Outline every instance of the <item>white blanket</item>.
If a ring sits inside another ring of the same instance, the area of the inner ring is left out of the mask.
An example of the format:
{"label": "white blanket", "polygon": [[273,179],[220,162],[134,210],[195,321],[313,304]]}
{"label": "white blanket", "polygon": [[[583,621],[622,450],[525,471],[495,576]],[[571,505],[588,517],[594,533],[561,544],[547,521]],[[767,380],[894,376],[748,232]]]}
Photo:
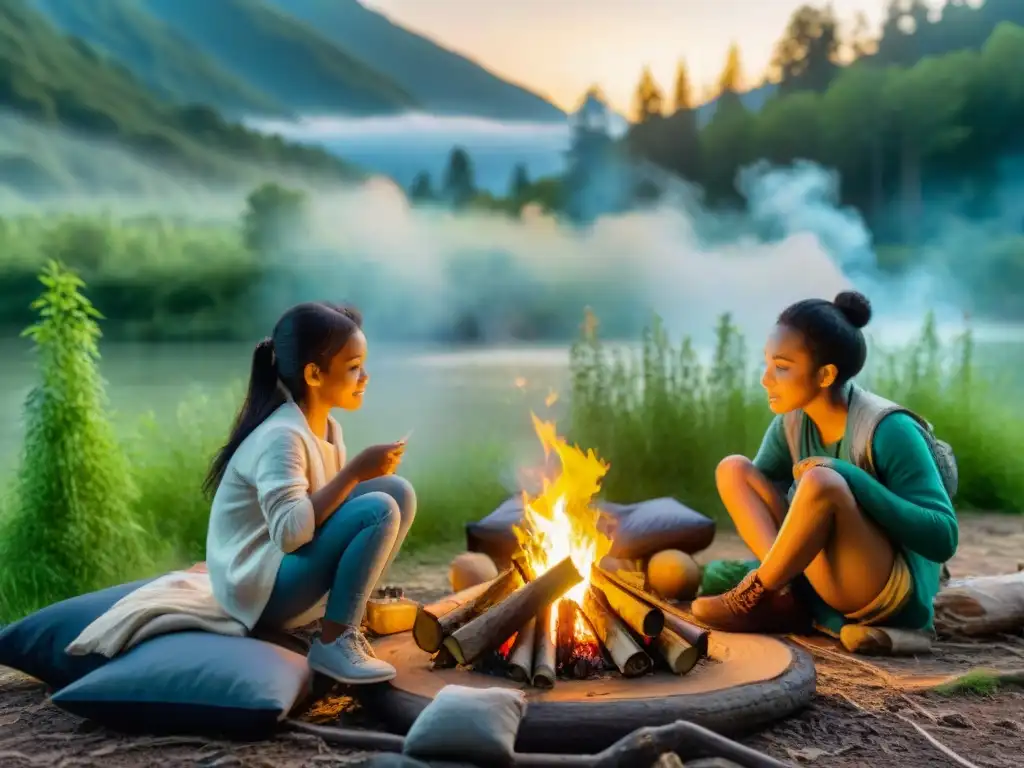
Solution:
{"label": "white blanket", "polygon": [[234,636],[243,636],[247,634],[245,625],[228,615],[221,607],[213,595],[209,574],[202,572],[174,571],[147,584],[124,597],[84,629],[78,637],[65,649],[70,655],[86,655],[94,653],[110,658],[154,636],[176,631],[199,630]]}

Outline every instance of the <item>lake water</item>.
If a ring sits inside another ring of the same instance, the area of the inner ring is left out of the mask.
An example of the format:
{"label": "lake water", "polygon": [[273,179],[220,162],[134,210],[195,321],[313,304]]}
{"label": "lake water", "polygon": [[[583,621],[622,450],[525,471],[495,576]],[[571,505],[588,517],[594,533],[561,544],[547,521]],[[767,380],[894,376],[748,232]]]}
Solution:
{"label": "lake water", "polygon": [[[340,416],[348,444],[355,449],[369,442],[395,441],[413,429],[406,460],[413,463],[419,451],[432,451],[461,439],[491,439],[503,435],[532,448],[537,444],[531,432],[530,410],[556,418],[563,414],[562,402],[546,408],[545,399],[566,384],[568,349],[529,347],[462,351],[376,347],[369,368],[371,379],[363,409]],[[128,428],[148,411],[163,419],[171,419],[192,393],[204,392],[216,397],[244,384],[249,372],[251,347],[239,344],[149,345],[104,343],[102,369],[115,418],[122,428]],[[0,342],[0,358],[6,362],[0,373],[0,469],[9,469],[15,461],[22,433],[21,411],[26,396],[36,379],[30,348],[21,342]]]}
{"label": "lake water", "polygon": [[[341,416],[347,439],[353,448],[399,438],[413,430],[406,461],[416,462],[418,452],[436,452],[460,440],[506,439],[517,445],[516,451],[533,452],[537,447],[529,416],[531,410],[559,421],[565,420],[565,397],[549,408],[545,403],[551,392],[563,394],[568,382],[568,348],[528,346],[462,349],[389,347],[378,345],[371,350],[371,380],[363,410]],[[122,428],[129,428],[147,411],[162,419],[173,418],[181,404],[198,390],[216,396],[228,393],[232,386],[240,387],[248,375],[251,347],[242,344],[152,345],[104,343],[102,368],[115,417]],[[25,397],[36,379],[30,349],[23,341],[0,341],[0,359],[5,363],[0,372],[0,470],[13,466],[22,435],[21,412]],[[994,327],[977,329],[979,362],[984,373],[1002,392],[1024,393],[1024,327]],[[889,343],[898,343],[911,329],[890,328],[884,334]]]}
{"label": "lake water", "polygon": [[[436,189],[442,183],[451,150],[457,146],[466,150],[472,160],[477,187],[497,195],[507,194],[513,170],[518,163],[524,164],[531,179],[561,174],[564,170],[571,137],[569,123],[509,123],[479,118],[408,114],[395,117],[363,118],[339,117],[316,117],[293,122],[269,121],[252,121],[251,125],[259,130],[277,133],[290,140],[318,145],[366,169],[389,176],[407,189],[419,172],[428,171]],[[622,118],[613,118],[610,128],[613,135],[621,135],[626,127]]]}

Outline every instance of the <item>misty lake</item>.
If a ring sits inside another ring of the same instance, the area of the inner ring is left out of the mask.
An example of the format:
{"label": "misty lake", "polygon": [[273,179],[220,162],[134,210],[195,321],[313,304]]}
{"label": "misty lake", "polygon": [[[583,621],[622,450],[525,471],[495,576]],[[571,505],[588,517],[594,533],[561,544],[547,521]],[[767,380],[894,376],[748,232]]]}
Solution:
{"label": "misty lake", "polygon": [[[371,380],[363,410],[342,416],[347,441],[354,450],[368,443],[398,439],[413,429],[406,461],[414,464],[418,450],[427,453],[462,440],[493,440],[502,436],[531,452],[536,447],[529,416],[531,410],[558,420],[566,419],[565,390],[568,383],[568,347],[413,348],[379,345],[372,347],[369,367]],[[181,404],[200,391],[217,398],[242,385],[248,375],[251,347],[245,344],[149,345],[103,343],[103,370],[116,420],[124,430],[150,410],[160,419],[173,419]],[[0,357],[5,363],[0,370],[0,471],[13,467],[22,433],[21,413],[25,397],[36,378],[31,353],[24,341],[0,340]],[[976,329],[979,364],[986,375],[1003,393],[1024,393],[1024,327],[994,327]],[[551,408],[545,407],[545,400],[552,391],[564,395]],[[907,332],[895,327],[884,334],[889,343]]]}
{"label": "misty lake", "polygon": [[[338,117],[318,117],[292,122],[270,121],[249,121],[258,130],[279,134],[288,140],[317,145],[368,170],[387,175],[407,189],[419,172],[428,171],[436,188],[442,183],[449,156],[455,146],[463,147],[471,157],[477,186],[496,195],[506,195],[515,164],[523,163],[531,179],[560,174],[564,171],[571,135],[569,123],[515,123],[468,117],[437,116],[413,113],[396,117],[364,118]],[[610,132],[619,136],[626,128],[621,118],[612,117]]]}

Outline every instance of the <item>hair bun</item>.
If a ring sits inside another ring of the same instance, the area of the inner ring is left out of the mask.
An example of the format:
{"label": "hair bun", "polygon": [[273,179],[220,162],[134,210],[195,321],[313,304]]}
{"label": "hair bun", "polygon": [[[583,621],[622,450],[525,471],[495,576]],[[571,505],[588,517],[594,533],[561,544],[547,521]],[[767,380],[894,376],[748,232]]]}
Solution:
{"label": "hair bun", "polygon": [[872,308],[869,299],[861,293],[856,291],[845,291],[838,294],[833,301],[834,306],[841,312],[851,325],[859,329],[865,327],[870,321],[872,314]]}

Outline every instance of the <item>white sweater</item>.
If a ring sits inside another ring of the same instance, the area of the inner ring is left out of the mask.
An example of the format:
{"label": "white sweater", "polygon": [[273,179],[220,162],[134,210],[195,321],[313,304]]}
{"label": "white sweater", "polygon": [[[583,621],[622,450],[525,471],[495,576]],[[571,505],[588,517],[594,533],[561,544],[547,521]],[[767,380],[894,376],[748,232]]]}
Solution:
{"label": "white sweater", "polygon": [[[226,612],[252,630],[268,603],[283,558],[313,539],[316,526],[310,494],[320,489],[345,463],[345,450],[340,427],[333,418],[329,419],[327,444],[312,433],[304,415],[294,402],[286,402],[244,440],[229,462],[213,500],[208,530],[206,561],[214,595]],[[289,624],[298,625],[323,615],[324,601]]]}

